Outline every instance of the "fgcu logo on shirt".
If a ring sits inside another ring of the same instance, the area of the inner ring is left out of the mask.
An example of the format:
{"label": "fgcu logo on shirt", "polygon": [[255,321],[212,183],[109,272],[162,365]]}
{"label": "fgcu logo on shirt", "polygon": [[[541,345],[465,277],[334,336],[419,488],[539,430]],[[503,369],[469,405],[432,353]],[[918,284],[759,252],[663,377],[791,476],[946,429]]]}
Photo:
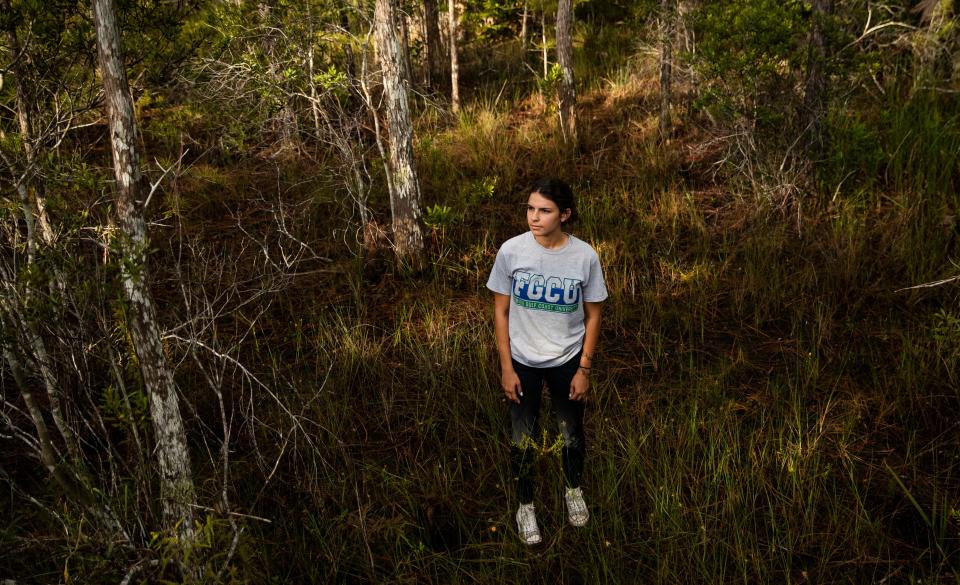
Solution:
{"label": "fgcu logo on shirt", "polygon": [[553,276],[547,277],[540,274],[533,274],[519,271],[514,273],[513,294],[514,302],[518,305],[526,308],[552,312],[567,313],[576,311],[580,300],[581,292],[579,279],[563,278]]}

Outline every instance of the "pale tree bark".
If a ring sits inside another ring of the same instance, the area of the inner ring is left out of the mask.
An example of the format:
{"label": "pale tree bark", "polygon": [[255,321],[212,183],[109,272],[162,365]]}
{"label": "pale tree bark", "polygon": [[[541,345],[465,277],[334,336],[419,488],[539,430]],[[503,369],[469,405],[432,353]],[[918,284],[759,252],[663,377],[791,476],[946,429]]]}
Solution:
{"label": "pale tree bark", "polygon": [[456,0],[448,0],[449,14],[448,13],[449,33],[450,65],[451,91],[451,109],[454,114],[458,113],[460,109],[459,80],[458,50],[457,45],[457,29]]}
{"label": "pale tree bark", "polygon": [[400,43],[402,59],[405,71],[404,76],[408,83],[412,84],[413,76],[413,70],[409,54],[409,35],[408,16],[404,10],[397,3],[396,10],[397,21],[400,27]]}
{"label": "pale tree bark", "polygon": [[827,142],[826,129],[826,120],[828,99],[827,68],[827,43],[825,26],[832,11],[832,0],[812,0],[811,24],[808,41],[807,67],[804,96],[805,123],[809,131],[808,152],[810,160],[819,160],[822,156]]}
{"label": "pale tree bark", "polygon": [[578,140],[576,114],[576,99],[575,82],[573,65],[572,28],[572,0],[559,0],[557,12],[556,31],[557,57],[562,73],[562,77],[558,86],[560,123],[564,140],[567,144],[576,145]]}
{"label": "pale tree bark", "polygon": [[521,19],[520,40],[522,49],[526,49],[528,41],[528,23],[529,17],[528,0],[524,0]]}
{"label": "pale tree bark", "polygon": [[318,137],[321,130],[318,93],[315,79],[314,48],[315,31],[314,26],[314,21],[310,2],[306,2],[306,15],[308,26],[308,37],[306,41],[307,49],[307,59],[308,81],[310,92],[310,103],[312,116],[314,120],[314,131]]}
{"label": "pale tree bark", "polygon": [[398,35],[396,0],[376,0],[374,25],[377,51],[383,78],[383,99],[386,109],[389,138],[389,151],[391,182],[391,212],[395,252],[399,260],[408,262],[418,270],[423,265],[423,241],[419,221],[421,215],[419,185],[413,157],[413,130],[407,93],[410,80],[405,74],[402,49]]}
{"label": "pale tree bark", "polygon": [[116,207],[123,238],[122,247],[121,276],[128,305],[128,327],[149,399],[151,416],[156,442],[157,463],[162,493],[162,510],[166,525],[189,542],[194,532],[192,507],[195,503],[195,493],[185,430],[171,371],[164,355],[153,297],[146,280],[146,252],[148,245],[143,209],[144,183],[139,164],[139,140],[132,100],[122,59],[119,33],[112,0],[92,0],[101,78],[103,82],[116,184]]}
{"label": "pale tree bark", "polygon": [[541,16],[541,45],[542,53],[543,75],[544,79],[548,78],[549,72],[548,49],[547,20],[547,11],[542,9]]}
{"label": "pale tree bark", "polygon": [[443,64],[439,24],[439,14],[437,0],[424,0],[424,27],[426,68],[425,66],[427,86],[434,89],[443,75]]}
{"label": "pale tree bark", "polygon": [[671,127],[670,109],[671,99],[672,66],[673,56],[674,6],[675,0],[661,0],[661,21],[660,28],[661,40],[660,63],[660,97],[659,130],[660,141],[665,141],[669,138]]}

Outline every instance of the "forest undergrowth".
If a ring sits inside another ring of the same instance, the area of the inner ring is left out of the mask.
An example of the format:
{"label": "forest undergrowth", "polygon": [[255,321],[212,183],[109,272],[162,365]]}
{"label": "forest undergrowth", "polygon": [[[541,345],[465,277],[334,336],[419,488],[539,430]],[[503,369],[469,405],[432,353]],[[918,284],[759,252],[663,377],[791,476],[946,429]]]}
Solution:
{"label": "forest undergrowth", "polygon": [[[724,164],[724,151],[690,115],[665,144],[657,141],[656,88],[651,66],[637,62],[587,82],[581,101],[582,146],[573,152],[562,145],[550,106],[534,88],[488,83],[456,119],[420,101],[417,154],[427,225],[428,268],[416,274],[361,249],[353,206],[341,198],[323,150],[306,144],[300,152],[227,154],[198,148],[151,206],[154,284],[191,431],[200,501],[215,501],[226,491],[232,510],[204,510],[200,553],[215,567],[230,551],[234,522],[242,523],[224,583],[380,582],[405,583],[954,583],[960,581],[960,309],[957,283],[911,288],[954,276],[958,270],[957,188],[960,117],[947,109],[926,131],[907,108],[880,118],[834,120],[838,147],[875,165],[853,177],[823,173],[803,186],[762,180]],[[522,206],[532,179],[548,174],[570,179],[580,199],[582,221],[572,231],[598,249],[609,292],[587,414],[588,454],[585,492],[592,516],[588,526],[576,530],[565,523],[556,430],[545,410],[537,502],[545,543],[531,549],[517,539],[507,453],[507,407],[499,383],[490,294],[484,286],[499,243],[525,230]],[[124,574],[103,550],[87,547],[81,518],[47,518],[11,506],[3,504],[1,564],[38,582],[117,582]],[[181,155],[191,122],[173,109],[142,116],[146,151],[171,160]],[[379,218],[388,217],[387,197],[374,193],[371,203]],[[180,125],[179,143],[170,140],[168,119]],[[165,553],[161,534],[151,552],[159,560]],[[230,444],[228,468],[219,451],[224,439]]]}

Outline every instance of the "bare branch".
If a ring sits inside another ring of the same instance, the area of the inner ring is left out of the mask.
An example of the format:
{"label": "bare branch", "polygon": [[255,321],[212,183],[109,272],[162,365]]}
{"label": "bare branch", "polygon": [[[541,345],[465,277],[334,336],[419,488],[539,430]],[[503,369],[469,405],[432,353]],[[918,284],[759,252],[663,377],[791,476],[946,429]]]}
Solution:
{"label": "bare branch", "polygon": [[960,275],[949,278],[930,282],[908,287],[901,288],[894,291],[896,293],[908,290],[912,290],[926,288],[932,288],[940,286],[956,281],[960,280]]}
{"label": "bare branch", "polygon": [[147,208],[153,195],[161,184],[164,178],[175,168],[179,170],[182,160],[190,152],[188,147],[180,156],[176,162],[171,164],[167,169],[163,168],[159,161],[155,159],[156,164],[163,172],[161,176],[151,186],[151,188],[143,204],[143,209]]}

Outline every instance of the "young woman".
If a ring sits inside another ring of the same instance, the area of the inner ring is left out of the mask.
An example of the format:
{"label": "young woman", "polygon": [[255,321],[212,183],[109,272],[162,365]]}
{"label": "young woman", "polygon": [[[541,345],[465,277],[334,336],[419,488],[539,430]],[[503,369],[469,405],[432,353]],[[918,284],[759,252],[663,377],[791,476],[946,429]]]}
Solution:
{"label": "young woman", "polygon": [[583,426],[584,400],[588,394],[592,360],[599,336],[602,302],[608,296],[597,254],[590,245],[563,230],[578,217],[571,187],[560,179],[539,180],[532,188],[527,204],[528,231],[505,242],[500,249],[486,287],[495,292],[495,327],[501,367],[501,386],[509,402],[512,429],[511,444],[511,463],[520,504],[516,517],[521,539],[528,544],[540,543],[541,537],[535,515],[531,470],[536,454],[539,414],[543,384],[547,385],[563,442],[562,457],[567,486],[565,497],[570,525],[584,526],[590,517],[580,487],[586,447]]}

